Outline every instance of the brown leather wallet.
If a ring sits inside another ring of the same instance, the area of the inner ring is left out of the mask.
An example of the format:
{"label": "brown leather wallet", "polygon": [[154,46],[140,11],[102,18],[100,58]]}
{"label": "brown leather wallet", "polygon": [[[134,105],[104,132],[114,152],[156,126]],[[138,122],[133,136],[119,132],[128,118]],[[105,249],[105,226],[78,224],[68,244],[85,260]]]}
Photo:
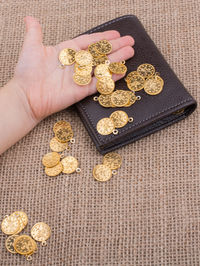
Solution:
{"label": "brown leather wallet", "polygon": [[[136,94],[141,96],[141,100],[137,102],[130,107],[118,108],[105,108],[93,100],[94,95],[86,98],[80,102],[76,104],[80,116],[88,132],[100,153],[104,154],[125,145],[140,139],[172,124],[186,117],[194,111],[197,105],[196,101],[193,98],[187,91],[179,80],[147,33],[137,17],[133,15],[126,15],[112,20],[96,27],[84,33],[90,33],[108,30],[118,30],[122,36],[127,35],[131,35],[135,41],[134,49],[135,53],[134,57],[126,61],[126,65],[128,69],[127,73],[137,69],[140,64],[151,63],[160,74],[164,81],[164,87],[161,93],[154,96],[146,94],[143,90],[138,92]],[[124,110],[129,116],[134,118],[134,122],[128,124],[122,128],[118,129],[119,133],[116,135],[112,134],[104,136],[99,134],[96,129],[96,125],[99,120],[105,117],[109,117],[112,112],[118,110]],[[116,89],[121,89],[126,90],[128,89],[125,81],[122,79],[116,82]]]}

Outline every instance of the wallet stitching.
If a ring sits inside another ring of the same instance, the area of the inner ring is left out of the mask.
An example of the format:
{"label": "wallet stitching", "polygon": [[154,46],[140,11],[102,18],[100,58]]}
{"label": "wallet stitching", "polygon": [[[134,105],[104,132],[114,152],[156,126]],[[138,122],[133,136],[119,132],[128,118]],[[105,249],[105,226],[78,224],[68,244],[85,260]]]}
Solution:
{"label": "wallet stitching", "polygon": [[[182,104],[183,103],[193,100],[191,97],[189,98],[188,98],[183,101],[182,101],[175,105],[163,110],[163,111],[158,112],[151,116],[147,118],[142,120],[135,124],[132,124],[127,128],[122,129],[120,133],[124,133],[123,132],[128,130],[142,123],[143,122],[147,121],[152,118],[153,118],[158,115],[163,113],[164,112],[169,110]],[[117,21],[119,21],[126,18],[133,17],[132,15],[126,15],[112,20],[96,27],[91,30],[87,31],[90,33],[91,33],[108,25],[112,24]],[[94,135],[96,136],[99,141],[105,143],[106,140],[109,140],[113,138],[113,135],[107,137],[103,139],[101,137],[99,134]],[[89,114],[84,106],[83,106],[81,102],[80,104],[83,110],[84,109],[87,116],[94,128],[96,129],[96,128],[92,120],[91,119]]]}

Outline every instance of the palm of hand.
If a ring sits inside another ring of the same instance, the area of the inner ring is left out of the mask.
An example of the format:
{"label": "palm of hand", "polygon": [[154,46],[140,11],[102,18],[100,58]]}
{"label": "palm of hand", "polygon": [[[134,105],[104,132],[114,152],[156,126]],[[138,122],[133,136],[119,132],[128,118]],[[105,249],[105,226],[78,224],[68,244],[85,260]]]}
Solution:
{"label": "palm of hand", "polygon": [[[19,86],[25,94],[35,119],[39,120],[53,113],[63,109],[71,105],[87,96],[96,92],[95,86],[96,82],[95,77],[93,77],[91,83],[85,86],[78,86],[73,80],[74,66],[66,66],[63,70],[59,65],[58,55],[61,50],[68,47],[77,50],[86,49],[89,44],[104,39],[109,39],[113,45],[114,51],[108,58],[112,61],[126,60],[133,55],[133,50],[131,46],[134,40],[130,37],[123,37],[119,38],[119,33],[115,31],[109,31],[107,32],[81,36],[72,40],[66,41],[55,46],[44,46],[42,43],[42,37],[41,28],[38,22],[34,19],[30,17],[26,17],[27,30],[27,34],[15,72],[14,78],[17,82]],[[117,76],[112,77],[116,80],[123,76]]]}

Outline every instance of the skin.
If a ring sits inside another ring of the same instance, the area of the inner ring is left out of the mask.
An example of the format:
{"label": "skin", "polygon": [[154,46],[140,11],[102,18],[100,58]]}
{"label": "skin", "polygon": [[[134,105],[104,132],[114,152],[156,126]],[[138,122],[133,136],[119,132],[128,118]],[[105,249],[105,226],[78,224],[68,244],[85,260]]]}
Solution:
{"label": "skin", "polygon": [[[86,50],[89,44],[105,39],[111,42],[113,50],[108,56],[111,62],[116,62],[129,59],[135,54],[133,49],[134,41],[131,36],[126,36],[120,37],[119,32],[113,30],[109,31],[83,35],[73,39],[62,42],[54,46],[44,46],[42,42],[42,29],[37,19],[28,16],[24,19],[26,26],[26,33],[25,38],[18,62],[16,66],[13,78],[0,90],[0,155],[29,132],[44,118],[67,107],[96,92],[96,78],[94,77],[89,85],[83,86],[79,86],[75,84],[72,77],[74,72],[74,65],[61,69],[59,65],[58,56],[60,51],[65,48],[72,48],[76,50]],[[124,76],[122,75],[113,75],[112,78],[116,81]]]}

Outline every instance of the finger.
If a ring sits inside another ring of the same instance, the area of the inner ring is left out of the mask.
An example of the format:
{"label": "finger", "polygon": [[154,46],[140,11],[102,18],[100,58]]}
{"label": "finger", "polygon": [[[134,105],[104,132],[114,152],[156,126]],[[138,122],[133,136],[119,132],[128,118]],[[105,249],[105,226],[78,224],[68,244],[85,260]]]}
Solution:
{"label": "finger", "polygon": [[34,17],[27,16],[24,20],[26,24],[26,34],[24,43],[28,45],[38,45],[42,44],[42,30],[40,25],[37,19],[33,18]]}
{"label": "finger", "polygon": [[108,58],[112,64],[112,62],[117,62],[125,60],[127,60],[132,57],[133,57],[134,53],[134,49],[130,46],[125,46],[127,47],[124,47],[109,55],[108,54]]}
{"label": "finger", "polygon": [[112,45],[112,53],[126,46],[133,46],[134,44],[134,40],[131,36],[127,35],[128,36],[124,36],[110,41],[110,42]]}
{"label": "finger", "polygon": [[114,30],[109,30],[111,31],[100,32],[91,34],[83,35],[80,36],[74,39],[73,39],[77,44],[80,48],[81,49],[87,49],[87,47],[91,44],[99,41],[104,39],[109,40],[115,39],[120,37],[120,36],[119,32]]}

